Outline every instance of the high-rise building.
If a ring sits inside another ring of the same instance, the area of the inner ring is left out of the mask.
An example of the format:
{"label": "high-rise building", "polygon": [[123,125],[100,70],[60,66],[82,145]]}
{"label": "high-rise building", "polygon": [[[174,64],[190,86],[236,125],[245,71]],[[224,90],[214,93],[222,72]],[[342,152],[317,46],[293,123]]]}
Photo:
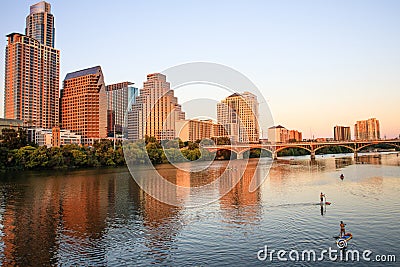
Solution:
{"label": "high-rise building", "polygon": [[37,40],[42,44],[50,47],[54,47],[55,40],[54,17],[51,13],[51,4],[44,2],[46,1],[42,1],[30,7],[30,13],[26,19],[26,25],[25,34]]}
{"label": "high-rise building", "polygon": [[41,2],[32,6],[30,13],[26,19],[26,34],[14,33],[7,35],[8,41],[6,48],[5,65],[5,75],[4,116],[8,119],[15,119],[22,120],[28,126],[51,128],[58,125],[59,121],[59,71],[60,67],[59,63],[60,51],[54,48],[54,18],[51,12],[51,5],[45,2]]}
{"label": "high-rise building", "polygon": [[94,67],[74,72],[67,74],[63,83],[63,88],[61,92],[61,118],[62,128],[72,131],[82,136],[82,144],[90,145],[96,140],[107,137],[107,101],[106,88],[104,82],[104,77],[100,66]]}
{"label": "high-rise building", "polygon": [[369,118],[371,119],[361,121],[357,121],[355,125],[355,139],[358,140],[379,140],[380,138],[380,126],[379,122],[380,121],[375,118]]}
{"label": "high-rise building", "polygon": [[255,143],[259,142],[259,135],[258,112],[259,104],[255,95],[249,92],[245,92],[241,94],[235,93],[229,96],[217,104],[217,120],[225,129],[232,142],[247,143]]}
{"label": "high-rise building", "polygon": [[350,141],[351,139],[351,132],[350,127],[346,126],[335,126],[334,129],[334,140],[337,141]]}
{"label": "high-rise building", "polygon": [[176,121],[185,119],[185,113],[182,111],[177,99],[174,95],[174,91],[170,89],[170,84],[166,80],[166,76],[159,73],[156,73],[147,75],[147,80],[144,84],[139,96],[136,98],[136,102],[132,107],[132,111],[128,115],[128,139],[133,140],[143,139],[146,135],[155,137],[159,140],[170,140],[177,137],[176,127]]}
{"label": "high-rise building", "polygon": [[135,100],[138,95],[138,89],[130,82],[122,82],[106,86],[107,100],[107,126],[108,136],[114,136],[114,132],[119,133],[125,132],[127,128],[127,120],[125,117],[126,114],[132,110],[132,106],[135,102]]}

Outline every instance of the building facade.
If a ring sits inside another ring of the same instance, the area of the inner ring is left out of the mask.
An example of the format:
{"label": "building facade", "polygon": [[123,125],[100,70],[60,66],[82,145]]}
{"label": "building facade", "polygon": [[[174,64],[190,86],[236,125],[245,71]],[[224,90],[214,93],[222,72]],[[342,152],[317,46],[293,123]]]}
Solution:
{"label": "building facade", "polygon": [[189,141],[194,142],[197,140],[209,139],[214,136],[213,135],[214,128],[214,124],[212,120],[201,120],[194,119],[190,120],[181,120],[176,122],[176,129],[178,137],[183,141]]}
{"label": "building facade", "polygon": [[108,136],[114,136],[114,132],[120,134],[127,131],[127,118],[125,118],[126,114],[132,111],[132,106],[135,102],[136,98],[138,95],[138,88],[134,87],[132,82],[122,82],[120,83],[113,84],[106,86],[107,102],[107,126]]}
{"label": "building facade", "polygon": [[302,132],[300,132],[296,130],[289,130],[284,127],[280,125],[268,128],[268,138],[269,142],[274,143],[280,143],[297,142],[301,142],[302,140]]}
{"label": "building facade", "polygon": [[26,34],[12,33],[7,35],[7,43],[5,57],[5,83],[4,106],[4,114],[5,118],[22,120],[26,125],[36,127],[51,128],[59,124],[59,75],[60,67],[59,63],[60,51],[54,48],[54,18],[51,12],[51,5],[43,1],[32,6],[29,14],[26,19]]}
{"label": "building facade", "polygon": [[287,143],[289,140],[289,131],[284,127],[280,125],[276,126],[273,126],[269,128],[268,129],[268,138],[269,142],[274,143]]}
{"label": "building facade", "polygon": [[379,140],[380,138],[380,126],[379,122],[380,121],[375,118],[369,118],[371,119],[356,122],[355,127],[354,133],[355,135],[355,140]]}
{"label": "building facade", "polygon": [[178,120],[185,120],[185,113],[182,111],[177,99],[174,95],[174,91],[170,89],[170,84],[166,80],[166,76],[160,73],[148,74],[147,79],[144,83],[139,95],[136,99],[135,103],[132,107],[132,111],[128,113],[128,140],[137,140],[145,138],[145,136],[152,136],[160,140],[170,140],[177,137],[177,133],[175,127]]}
{"label": "building facade", "polygon": [[82,136],[82,144],[87,145],[93,144],[94,141],[103,138],[107,138],[107,99],[106,90],[104,82],[104,77],[100,66],[94,67],[74,72],[67,74],[63,84],[63,88],[61,92],[61,117],[62,129],[66,129],[74,132]]}
{"label": "building facade", "polygon": [[259,143],[259,135],[258,112],[259,104],[255,95],[249,92],[245,92],[241,94],[236,93],[229,96],[217,104],[217,123],[223,125],[229,137],[233,143],[237,142],[242,143]]}
{"label": "building facade", "polygon": [[302,140],[302,133],[296,130],[289,130],[289,134],[288,132],[289,137],[288,141],[291,142],[301,142]]}
{"label": "building facade", "polygon": [[351,131],[350,127],[346,126],[335,126],[334,129],[334,140],[337,141],[351,141]]}
{"label": "building facade", "polygon": [[45,146],[49,148],[54,147],[59,147],[65,145],[72,144],[81,145],[81,136],[70,131],[69,130],[61,129],[61,131],[59,127],[55,127],[52,129],[34,128],[30,128],[27,130],[29,139],[32,143],[33,142],[39,146]]}

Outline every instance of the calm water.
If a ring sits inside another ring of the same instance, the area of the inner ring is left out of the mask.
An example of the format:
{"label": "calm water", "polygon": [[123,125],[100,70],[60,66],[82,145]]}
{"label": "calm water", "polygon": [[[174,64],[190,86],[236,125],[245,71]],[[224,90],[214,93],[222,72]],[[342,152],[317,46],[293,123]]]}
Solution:
{"label": "calm water", "polygon": [[[158,167],[161,174],[177,184],[194,187],[189,193],[167,192],[181,199],[184,207],[174,207],[158,202],[139,189],[125,168],[115,169],[83,170],[64,172],[33,172],[14,174],[0,174],[0,260],[3,265],[114,265],[146,266],[152,264],[167,266],[216,266],[227,265],[242,266],[284,264],[276,261],[258,261],[256,253],[266,245],[271,249],[299,250],[336,248],[334,237],[339,231],[339,221],[343,220],[354,237],[349,243],[349,249],[371,250],[376,254],[395,254],[398,262],[400,258],[400,200],[400,158],[395,154],[361,156],[356,162],[346,155],[318,158],[313,164],[306,158],[283,158],[274,163],[269,175],[260,188],[252,193],[247,192],[253,174],[260,179],[267,173],[267,168],[254,172],[256,161],[252,160],[243,178],[230,192],[211,204],[196,208],[185,207],[185,203],[196,203],[196,199],[202,199],[195,187],[214,180],[225,168],[227,162],[215,162],[208,171],[187,175],[166,164]],[[321,190],[333,204],[322,208],[318,203]],[[219,184],[207,194],[219,196],[226,184]],[[346,176],[342,182],[338,177],[342,172]],[[393,262],[381,266],[396,266]],[[348,261],[346,265],[358,265]],[[343,263],[323,262],[338,265]],[[300,265],[310,265],[303,261]],[[234,181],[235,172],[231,171]],[[237,161],[238,169],[242,165]]]}

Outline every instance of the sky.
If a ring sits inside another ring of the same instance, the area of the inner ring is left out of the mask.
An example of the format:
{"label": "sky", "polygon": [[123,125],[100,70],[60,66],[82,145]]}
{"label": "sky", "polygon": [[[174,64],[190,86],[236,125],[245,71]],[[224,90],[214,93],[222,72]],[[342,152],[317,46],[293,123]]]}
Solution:
{"label": "sky", "polygon": [[[56,48],[61,50],[61,82],[69,72],[101,64],[107,84],[128,80],[134,82],[140,89],[148,73],[160,72],[172,66],[190,62],[212,62],[228,66],[247,76],[261,91],[272,112],[274,123],[303,132],[303,137],[332,137],[334,125],[353,126],[356,121],[375,117],[381,121],[381,137],[393,138],[400,135],[400,17],[400,1],[381,0],[273,1],[262,0],[238,1],[231,0],[175,1],[87,0],[83,1],[71,0],[49,0],[55,17],[56,37]],[[24,33],[25,19],[29,12],[29,6],[37,2],[30,0],[2,0],[0,14],[0,36],[4,36],[0,44],[0,98],[4,100],[4,54],[7,34],[14,32]],[[176,93],[179,99],[187,99],[191,93],[212,92],[211,88],[203,90],[195,85]],[[0,116],[3,116],[4,103],[0,100]],[[222,92],[217,97],[225,97]]]}

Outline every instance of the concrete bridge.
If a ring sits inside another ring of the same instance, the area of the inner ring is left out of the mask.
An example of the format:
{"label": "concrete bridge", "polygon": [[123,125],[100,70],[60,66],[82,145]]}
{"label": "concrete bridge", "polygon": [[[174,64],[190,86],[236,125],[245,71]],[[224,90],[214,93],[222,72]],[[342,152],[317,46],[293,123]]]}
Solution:
{"label": "concrete bridge", "polygon": [[289,148],[300,148],[309,151],[311,156],[311,159],[315,159],[316,152],[321,149],[327,147],[332,146],[336,146],[345,147],[353,151],[355,159],[358,155],[358,152],[364,148],[374,145],[381,144],[386,144],[394,147],[395,148],[400,148],[400,139],[393,140],[387,140],[365,141],[344,141],[322,142],[301,142],[287,143],[265,144],[244,144],[226,145],[204,146],[202,147],[211,152],[215,152],[219,150],[228,150],[236,153],[238,159],[243,159],[243,154],[247,151],[257,148],[268,151],[273,155],[273,159],[277,159],[277,153],[282,150]]}

